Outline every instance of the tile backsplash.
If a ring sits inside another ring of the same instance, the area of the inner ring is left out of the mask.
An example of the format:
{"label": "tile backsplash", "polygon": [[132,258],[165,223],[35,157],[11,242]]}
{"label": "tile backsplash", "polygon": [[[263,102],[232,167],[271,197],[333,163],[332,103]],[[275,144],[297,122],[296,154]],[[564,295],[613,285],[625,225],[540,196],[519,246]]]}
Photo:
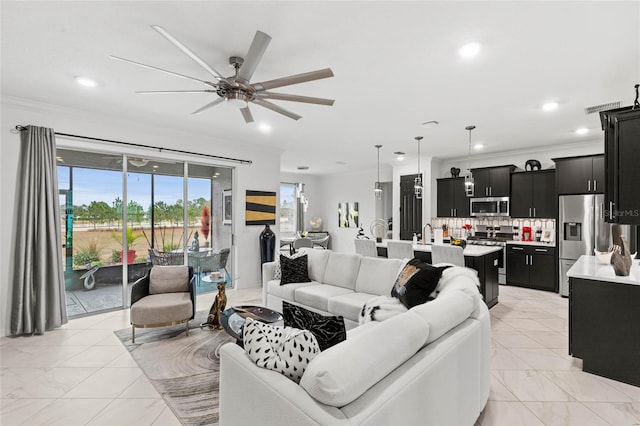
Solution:
{"label": "tile backsplash", "polygon": [[501,233],[511,233],[513,226],[518,226],[521,231],[524,226],[530,226],[534,231],[538,229],[543,230],[549,230],[555,233],[555,219],[542,219],[530,218],[526,219],[506,218],[490,218],[486,217],[480,218],[462,218],[432,217],[430,223],[433,229],[442,228],[443,225],[447,225],[450,233],[453,237],[457,237],[462,236],[463,231],[462,226],[466,224],[471,224],[471,235],[475,235],[476,225],[494,226],[492,227],[501,226]]}

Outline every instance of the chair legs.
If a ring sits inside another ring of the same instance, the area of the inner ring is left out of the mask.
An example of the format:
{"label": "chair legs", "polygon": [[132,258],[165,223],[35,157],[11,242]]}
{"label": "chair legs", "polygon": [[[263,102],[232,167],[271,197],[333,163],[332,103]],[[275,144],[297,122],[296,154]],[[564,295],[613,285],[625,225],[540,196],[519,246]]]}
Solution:
{"label": "chair legs", "polygon": [[132,325],[132,343],[135,343],[135,327],[136,326]]}
{"label": "chair legs", "polygon": [[186,335],[188,338],[189,334],[189,321],[186,321]]}

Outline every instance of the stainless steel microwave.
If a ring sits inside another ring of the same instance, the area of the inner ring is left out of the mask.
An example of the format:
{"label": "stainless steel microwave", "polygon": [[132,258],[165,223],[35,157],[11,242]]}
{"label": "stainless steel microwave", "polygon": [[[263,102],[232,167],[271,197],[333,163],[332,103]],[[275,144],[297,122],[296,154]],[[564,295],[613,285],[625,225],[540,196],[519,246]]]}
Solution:
{"label": "stainless steel microwave", "polygon": [[472,198],[470,201],[470,213],[472,217],[480,217],[484,216],[493,217],[509,217],[509,197],[489,197],[487,198]]}

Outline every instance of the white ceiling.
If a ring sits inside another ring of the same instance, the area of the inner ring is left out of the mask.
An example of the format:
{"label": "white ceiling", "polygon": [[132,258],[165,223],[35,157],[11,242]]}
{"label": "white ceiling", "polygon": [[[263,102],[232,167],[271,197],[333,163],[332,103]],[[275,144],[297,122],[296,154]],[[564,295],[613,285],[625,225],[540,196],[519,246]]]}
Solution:
{"label": "white ceiling", "polygon": [[[375,144],[382,144],[381,162],[392,163],[394,150],[416,156],[415,135],[425,135],[422,152],[442,159],[467,155],[468,142],[467,124],[477,125],[471,138],[486,145],[483,154],[601,139],[598,114],[585,115],[584,107],[616,101],[629,105],[633,100],[633,85],[640,82],[640,2],[591,1],[587,2],[289,2],[148,1],[132,2],[2,2],[2,94],[150,123],[190,130],[229,141],[275,147],[282,150],[282,171],[293,172],[300,165],[310,165],[309,174],[322,174],[376,167]],[[257,106],[251,108],[257,123],[247,126],[239,112],[224,104],[194,116],[191,112],[214,99],[206,94],[146,96],[133,93],[137,90],[201,89],[196,83],[109,59],[110,53],[206,80],[211,76],[150,28],[150,24],[162,26],[216,68],[232,75],[227,65],[229,55],[244,55],[258,28],[273,38],[253,77],[255,82],[331,67],[336,77],[282,88],[276,91],[336,99],[333,107],[278,101],[273,102],[303,116],[298,122]],[[457,49],[468,41],[479,41],[483,46],[481,54],[471,61],[458,57]],[[87,76],[99,82],[99,87],[91,90],[76,85],[74,76]],[[542,113],[540,106],[551,99],[561,104],[554,113]],[[256,128],[262,121],[270,124],[273,130],[266,136]],[[434,129],[420,125],[429,119],[441,122]],[[581,126],[591,129],[585,137],[573,132]]]}

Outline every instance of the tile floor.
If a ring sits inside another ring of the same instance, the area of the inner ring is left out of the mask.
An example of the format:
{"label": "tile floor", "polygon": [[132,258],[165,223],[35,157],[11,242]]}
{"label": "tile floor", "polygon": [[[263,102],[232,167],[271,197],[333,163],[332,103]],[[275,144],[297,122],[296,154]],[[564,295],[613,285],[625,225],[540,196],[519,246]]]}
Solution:
{"label": "tile floor", "polygon": [[[112,332],[129,326],[129,312],[125,310],[72,320],[62,328],[41,336],[0,339],[0,425],[179,425],[178,421]],[[568,301],[556,294],[513,287],[500,286],[499,304],[491,309],[493,354],[491,395],[488,403],[476,425],[640,425],[640,388],[581,372],[581,361],[567,355],[568,335]],[[260,289],[228,291],[229,304],[257,302],[260,298]],[[198,296],[198,307],[209,307],[216,293]]]}

